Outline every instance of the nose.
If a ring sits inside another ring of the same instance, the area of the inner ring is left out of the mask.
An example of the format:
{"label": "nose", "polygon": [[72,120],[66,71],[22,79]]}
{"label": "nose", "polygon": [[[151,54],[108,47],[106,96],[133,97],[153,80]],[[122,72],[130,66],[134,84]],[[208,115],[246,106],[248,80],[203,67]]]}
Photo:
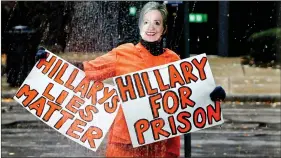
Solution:
{"label": "nose", "polygon": [[150,23],[148,26],[148,30],[154,30],[155,29],[154,25]]}

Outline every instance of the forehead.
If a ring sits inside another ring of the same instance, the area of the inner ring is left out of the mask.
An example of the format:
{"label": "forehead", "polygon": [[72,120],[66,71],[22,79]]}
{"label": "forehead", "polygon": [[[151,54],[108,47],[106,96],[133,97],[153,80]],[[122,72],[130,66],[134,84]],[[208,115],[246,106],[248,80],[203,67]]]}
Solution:
{"label": "forehead", "polygon": [[146,20],[158,20],[162,21],[163,19],[161,12],[157,10],[151,10],[147,12],[144,14],[144,15],[143,19]]}

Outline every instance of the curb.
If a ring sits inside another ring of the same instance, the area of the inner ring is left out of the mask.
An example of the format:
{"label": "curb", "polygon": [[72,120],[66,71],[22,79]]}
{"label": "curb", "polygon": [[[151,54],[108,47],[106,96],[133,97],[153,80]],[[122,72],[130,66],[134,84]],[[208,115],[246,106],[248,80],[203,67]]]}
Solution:
{"label": "curb", "polygon": [[3,99],[12,98],[15,96],[16,92],[17,91],[3,92],[2,90],[1,97],[2,99],[5,98]]}
{"label": "curb", "polygon": [[[232,101],[249,102],[253,101],[260,102],[280,102],[281,100],[281,95],[273,94],[275,95],[261,94],[240,94],[238,95],[228,95],[224,101]],[[13,98],[16,92],[4,92],[1,94],[1,98]]]}
{"label": "curb", "polygon": [[249,102],[253,101],[260,102],[280,102],[281,100],[281,96],[279,95],[273,94],[275,95],[261,94],[241,94],[239,95],[230,95],[226,97],[225,101],[232,101]]}

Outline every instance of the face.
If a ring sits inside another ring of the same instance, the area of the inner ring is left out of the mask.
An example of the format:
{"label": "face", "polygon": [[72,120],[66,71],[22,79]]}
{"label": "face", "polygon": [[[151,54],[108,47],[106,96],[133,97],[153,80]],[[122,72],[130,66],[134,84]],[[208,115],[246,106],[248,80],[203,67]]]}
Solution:
{"label": "face", "polygon": [[163,19],[161,13],[157,10],[153,10],[149,11],[144,15],[142,23],[140,27],[140,34],[143,40],[150,42],[154,42],[160,40],[161,40],[161,35],[162,35],[164,30],[163,23]]}

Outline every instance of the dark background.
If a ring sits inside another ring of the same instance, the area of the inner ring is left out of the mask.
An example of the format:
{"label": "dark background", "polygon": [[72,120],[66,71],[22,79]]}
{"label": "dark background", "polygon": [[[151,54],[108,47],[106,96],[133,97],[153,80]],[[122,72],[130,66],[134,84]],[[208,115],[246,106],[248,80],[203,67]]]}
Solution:
{"label": "dark background", "polygon": [[[34,46],[43,45],[55,48],[55,51],[72,52],[70,51],[81,52],[108,51],[115,47],[121,43],[130,42],[137,43],[139,39],[138,28],[137,24],[138,20],[138,14],[134,16],[129,15],[129,6],[136,6],[138,12],[146,2],[86,2],[11,2],[1,1],[2,10],[1,15],[2,53],[7,53],[9,50],[9,43],[11,36],[5,32],[17,25],[26,25],[37,30],[37,34],[33,35],[34,41]],[[277,2],[269,2],[265,1],[261,2],[248,1],[240,2],[230,1],[229,8],[228,28],[224,28],[228,33],[228,56],[239,56],[246,55],[249,51],[247,40],[251,34],[271,28],[277,27]],[[218,25],[220,21],[218,17],[219,13],[219,1],[189,1],[189,13],[208,13],[208,23],[190,23],[190,54],[197,54],[203,53],[217,55],[218,53]],[[177,12],[175,6],[167,4],[169,14],[168,23],[167,46],[180,54],[183,52],[183,5],[179,3]],[[175,26],[173,28],[174,19],[173,12],[177,15]]]}
{"label": "dark background", "polygon": [[[240,56],[248,54],[249,49],[247,40],[252,33],[258,32],[272,28],[277,27],[277,2],[256,2],[252,1],[238,2],[231,1],[229,4],[229,19],[228,28],[224,28],[228,31],[228,56]],[[208,19],[207,23],[189,23],[190,29],[190,54],[198,54],[205,53],[209,55],[218,55],[218,35],[219,31],[218,24],[220,23],[218,15],[219,15],[219,2],[197,1],[198,2],[191,1],[193,2],[189,2],[189,9],[190,13],[204,13],[208,14]],[[171,30],[173,19],[172,15],[170,13],[169,20],[169,31],[172,37],[175,31],[176,36],[180,38],[179,43],[181,47],[177,49],[181,52],[183,48],[183,40],[182,33],[183,16],[178,16],[177,22],[177,26],[175,30]],[[171,5],[168,5],[169,13],[176,12],[176,8]],[[179,15],[183,15],[183,5],[179,3]],[[201,41],[197,42],[198,37]]]}

